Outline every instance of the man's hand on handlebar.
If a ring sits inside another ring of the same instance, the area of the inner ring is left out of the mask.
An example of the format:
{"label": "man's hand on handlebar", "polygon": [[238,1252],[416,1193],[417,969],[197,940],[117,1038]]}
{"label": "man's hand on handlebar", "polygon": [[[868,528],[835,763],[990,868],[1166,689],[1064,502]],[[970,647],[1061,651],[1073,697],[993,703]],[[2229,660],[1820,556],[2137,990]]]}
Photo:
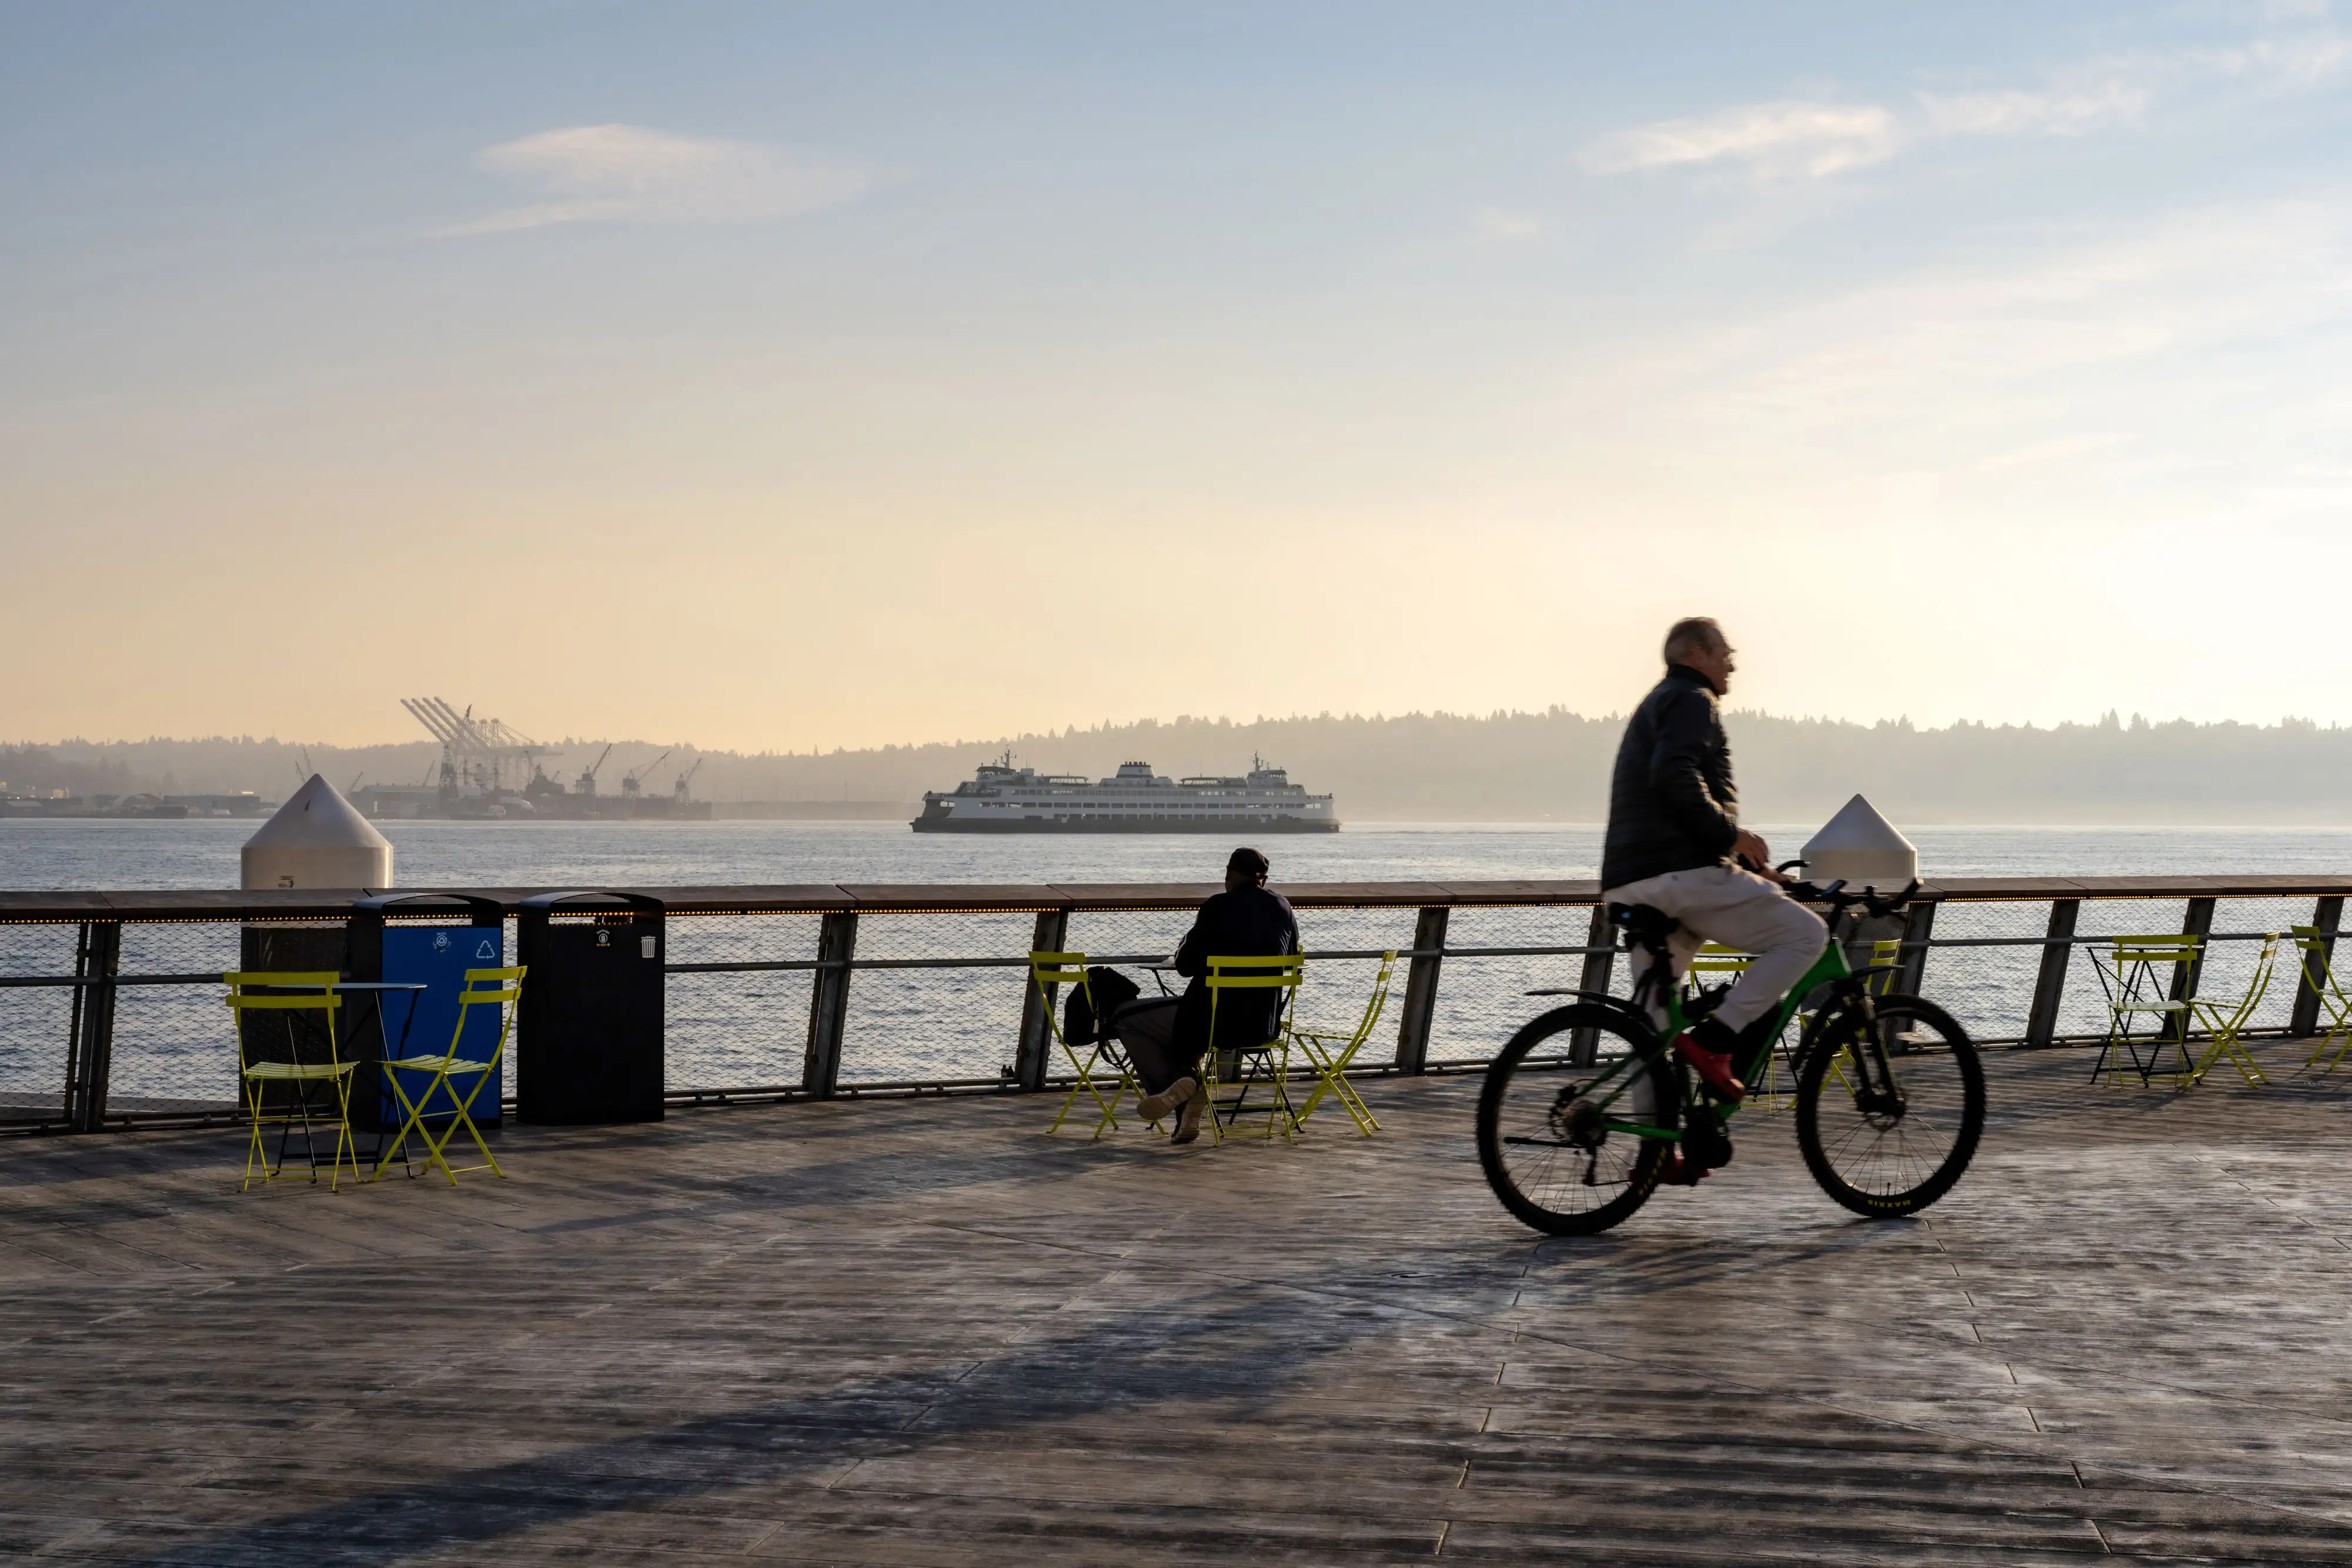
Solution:
{"label": "man's hand on handlebar", "polygon": [[1733,848],[1734,856],[1745,868],[1769,880],[1786,884],[1790,879],[1772,865],[1768,843],[1753,831],[1738,830]]}

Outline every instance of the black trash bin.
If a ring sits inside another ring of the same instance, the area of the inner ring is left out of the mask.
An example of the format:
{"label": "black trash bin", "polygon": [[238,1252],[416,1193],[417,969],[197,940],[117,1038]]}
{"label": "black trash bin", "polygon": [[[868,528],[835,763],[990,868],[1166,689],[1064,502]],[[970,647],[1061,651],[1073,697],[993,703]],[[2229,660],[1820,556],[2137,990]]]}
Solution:
{"label": "black trash bin", "polygon": [[[351,1054],[361,1061],[352,1084],[351,1116],[354,1129],[395,1132],[404,1119],[404,1111],[387,1082],[382,1063],[389,1058],[445,1055],[452,1048],[466,970],[505,967],[504,913],[499,900],[474,894],[420,893],[368,897],[353,904],[343,970],[352,982],[423,983],[425,992],[353,993],[343,1009],[353,1030]],[[495,1009],[471,1009],[460,1055],[488,1061],[498,1044],[501,1022]],[[475,1093],[467,1114],[485,1132],[499,1125],[502,1088],[486,1083]],[[437,1127],[451,1119],[456,1104],[446,1085],[424,1108],[425,1123]],[[422,1095],[433,1082],[429,1072],[410,1069],[402,1080],[410,1095]],[[476,1091],[471,1080],[460,1080],[461,1092]]]}
{"label": "black trash bin", "polygon": [[664,909],[659,901],[644,895],[602,892],[572,892],[540,895],[524,901],[519,909],[518,961],[525,967],[517,1037],[517,1117],[525,1123],[597,1124],[662,1120],[664,1113]]}

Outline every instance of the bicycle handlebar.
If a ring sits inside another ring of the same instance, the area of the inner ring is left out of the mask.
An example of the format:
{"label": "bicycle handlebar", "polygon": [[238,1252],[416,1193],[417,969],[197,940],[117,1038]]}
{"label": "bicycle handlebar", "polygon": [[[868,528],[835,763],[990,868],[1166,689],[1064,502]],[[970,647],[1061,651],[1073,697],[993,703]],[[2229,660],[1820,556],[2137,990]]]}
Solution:
{"label": "bicycle handlebar", "polygon": [[1802,882],[1790,883],[1786,890],[1790,897],[1801,903],[1829,904],[1836,913],[1859,904],[1873,917],[1884,917],[1895,914],[1913,898],[1921,885],[1915,876],[1901,892],[1882,898],[1874,887],[1867,886],[1858,893],[1845,893],[1846,882],[1842,878],[1823,887]]}

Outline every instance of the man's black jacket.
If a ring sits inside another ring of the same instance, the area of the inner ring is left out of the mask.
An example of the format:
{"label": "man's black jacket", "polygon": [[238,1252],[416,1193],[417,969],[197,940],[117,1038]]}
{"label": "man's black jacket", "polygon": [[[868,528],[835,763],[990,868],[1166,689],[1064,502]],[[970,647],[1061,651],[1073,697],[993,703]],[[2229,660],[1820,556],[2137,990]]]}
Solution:
{"label": "man's black jacket", "polygon": [[[1295,915],[1286,900],[1261,886],[1247,886],[1217,894],[1204,903],[1174,958],[1177,972],[1192,979],[1179,1006],[1174,1030],[1176,1040],[1189,1049],[1205,1049],[1211,1019],[1211,998],[1204,979],[1211,956],[1286,955],[1297,951],[1298,936]],[[1214,1006],[1218,1048],[1226,1050],[1261,1045],[1276,1033],[1285,992],[1277,988],[1222,990]]]}
{"label": "man's black jacket", "polygon": [[1675,664],[1634,711],[1620,747],[1612,775],[1610,813],[1603,851],[1601,884],[1607,890],[1664,873],[1723,862],[1738,836],[1738,808],[1729,751],[1712,688],[1698,672]]}

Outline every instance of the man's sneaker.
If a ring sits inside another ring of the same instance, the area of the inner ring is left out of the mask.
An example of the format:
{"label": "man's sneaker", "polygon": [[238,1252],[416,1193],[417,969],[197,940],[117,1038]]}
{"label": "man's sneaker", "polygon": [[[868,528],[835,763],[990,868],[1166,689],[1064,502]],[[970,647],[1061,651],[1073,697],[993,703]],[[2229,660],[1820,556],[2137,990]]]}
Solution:
{"label": "man's sneaker", "polygon": [[1198,1084],[1192,1078],[1183,1077],[1156,1094],[1140,1097],[1138,1103],[1139,1112],[1146,1122],[1156,1122],[1164,1118],[1173,1110],[1192,1099],[1197,1092]]}
{"label": "man's sneaker", "polygon": [[1694,1068],[1705,1083],[1721,1098],[1735,1102],[1745,1098],[1746,1088],[1734,1072],[1732,1051],[1738,1045],[1738,1034],[1711,1018],[1674,1039],[1674,1051]]}
{"label": "man's sneaker", "polygon": [[[1183,1101],[1179,1115],[1178,1124],[1171,1141],[1176,1145],[1187,1145],[1196,1140],[1199,1135],[1202,1114],[1207,1103],[1206,1097],[1196,1093],[1188,1097]],[[1183,1080],[1182,1083],[1190,1083],[1192,1080]]]}

